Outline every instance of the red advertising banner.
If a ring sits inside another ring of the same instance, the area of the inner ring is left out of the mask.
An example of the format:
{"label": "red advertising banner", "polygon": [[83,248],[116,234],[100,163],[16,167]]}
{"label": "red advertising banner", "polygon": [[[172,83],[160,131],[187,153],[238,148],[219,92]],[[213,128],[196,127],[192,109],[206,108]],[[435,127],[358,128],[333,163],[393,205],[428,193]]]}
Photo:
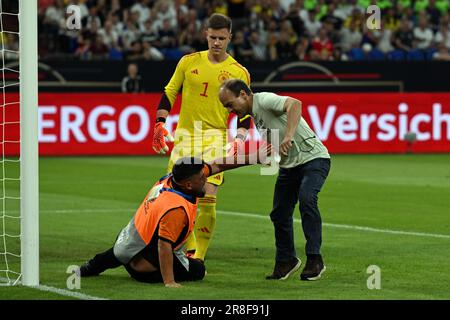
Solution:
{"label": "red advertising banner", "polygon": [[[417,152],[450,152],[450,93],[416,94],[374,93],[360,94],[335,93],[317,94],[281,93],[303,101],[302,115],[331,153],[403,153],[408,151]],[[62,94],[40,93],[39,98],[39,110],[38,114],[39,128],[38,138],[40,155],[145,155],[154,154],[151,143],[156,112],[160,94],[108,94],[102,93]],[[18,122],[19,108],[17,95],[8,95],[4,107],[5,113],[0,116],[0,121],[4,127],[1,137],[6,155],[17,155],[19,151],[19,127]],[[166,128],[173,133],[177,123],[180,106],[179,98],[166,123]],[[232,137],[236,129],[235,115],[229,121]],[[251,132],[250,139],[255,140],[260,137],[256,132]],[[409,143],[405,137],[415,137],[415,143]]]}

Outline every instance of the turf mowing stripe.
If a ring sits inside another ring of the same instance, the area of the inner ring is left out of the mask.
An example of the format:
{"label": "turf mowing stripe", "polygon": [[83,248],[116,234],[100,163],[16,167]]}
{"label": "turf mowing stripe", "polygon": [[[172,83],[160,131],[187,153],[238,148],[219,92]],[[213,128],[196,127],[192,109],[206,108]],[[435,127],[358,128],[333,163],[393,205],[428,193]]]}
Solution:
{"label": "turf mowing stripe", "polygon": [[[404,231],[385,229],[380,229],[369,227],[358,226],[352,225],[339,224],[327,223],[323,223],[323,226],[338,228],[357,230],[363,231],[385,233],[403,235],[407,235],[427,237],[444,238],[450,239],[450,235],[437,234],[417,232]],[[254,218],[263,219],[269,219],[269,217],[256,214],[248,213],[235,212],[229,211],[217,210],[217,212],[222,214],[236,216],[250,217]],[[294,218],[294,222],[301,222],[301,220]]]}
{"label": "turf mowing stripe", "polygon": [[[94,296],[88,295],[74,291],[67,290],[49,286],[43,285],[40,285],[36,286],[25,286],[28,288],[36,289],[42,291],[50,292],[58,294],[64,296],[75,298],[83,300],[107,300],[109,299]],[[0,282],[8,282],[8,279],[1,277],[0,278]],[[19,280],[18,284],[22,283]]]}
{"label": "turf mowing stripe", "polygon": [[[323,226],[328,227],[346,229],[373,232],[392,234],[401,235],[405,235],[425,237],[430,237],[439,238],[450,239],[450,235],[418,232],[383,229],[362,226],[341,224],[327,223],[323,223]],[[42,210],[39,212],[46,213],[72,213],[93,212],[97,212],[101,213],[108,212],[133,212],[136,209],[124,208],[122,209],[85,209],[69,210],[65,209],[49,210]],[[217,212],[223,214],[227,215],[247,217],[261,219],[269,219],[269,217],[252,213],[235,212],[231,211],[217,210]],[[294,222],[301,222],[301,219],[294,218]]]}

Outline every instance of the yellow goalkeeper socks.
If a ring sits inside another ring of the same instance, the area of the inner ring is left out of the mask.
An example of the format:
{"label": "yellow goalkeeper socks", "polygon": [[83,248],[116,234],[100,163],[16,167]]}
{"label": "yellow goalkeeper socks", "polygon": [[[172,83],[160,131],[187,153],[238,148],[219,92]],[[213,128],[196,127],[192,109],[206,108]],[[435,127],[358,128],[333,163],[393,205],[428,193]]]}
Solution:
{"label": "yellow goalkeeper socks", "polygon": [[199,199],[199,207],[200,211],[195,224],[196,240],[196,249],[195,253],[194,258],[204,260],[206,255],[207,250],[209,246],[210,240],[214,231],[216,222],[216,195],[206,195],[205,197]]}
{"label": "yellow goalkeeper socks", "polygon": [[196,237],[194,232],[192,232],[188,237],[185,244],[186,250],[188,252],[197,250],[196,249]]}

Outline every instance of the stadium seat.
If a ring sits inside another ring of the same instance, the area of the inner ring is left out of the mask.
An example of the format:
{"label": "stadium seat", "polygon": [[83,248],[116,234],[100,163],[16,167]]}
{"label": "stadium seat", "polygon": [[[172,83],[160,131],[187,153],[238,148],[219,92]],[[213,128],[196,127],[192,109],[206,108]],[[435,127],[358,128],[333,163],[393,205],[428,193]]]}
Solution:
{"label": "stadium seat", "polygon": [[369,53],[369,60],[376,61],[382,61],[386,59],[386,57],[384,53],[380,50],[376,49],[372,49]]}
{"label": "stadium seat", "polygon": [[350,60],[357,61],[365,60],[367,59],[365,54],[363,50],[360,48],[352,48],[348,53]]}
{"label": "stadium seat", "polygon": [[425,59],[428,60],[433,60],[433,55],[438,51],[434,48],[429,48],[431,49],[427,49],[425,53]]}
{"label": "stadium seat", "polygon": [[412,61],[421,61],[425,60],[425,56],[423,51],[419,49],[414,49],[416,50],[412,50],[407,53],[407,60]]}
{"label": "stadium seat", "polygon": [[174,49],[161,49],[161,51],[163,54],[166,60],[173,60],[178,61],[185,53],[177,48],[172,48]]}
{"label": "stadium seat", "polygon": [[388,53],[388,58],[389,60],[398,61],[405,60],[405,55],[404,51],[400,50],[394,50]]}
{"label": "stadium seat", "polygon": [[112,60],[123,60],[123,56],[122,52],[113,48],[112,47],[109,51],[109,59]]}

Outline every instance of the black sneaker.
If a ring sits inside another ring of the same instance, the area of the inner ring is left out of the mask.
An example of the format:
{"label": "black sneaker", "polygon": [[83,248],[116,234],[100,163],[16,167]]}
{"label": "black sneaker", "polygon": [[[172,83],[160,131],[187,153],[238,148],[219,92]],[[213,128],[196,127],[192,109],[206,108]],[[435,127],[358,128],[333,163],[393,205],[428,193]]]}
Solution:
{"label": "black sneaker", "polygon": [[293,258],[290,262],[276,262],[273,273],[270,275],[266,276],[267,281],[268,280],[285,280],[291,275],[299,269],[301,265],[301,260],[297,258]]}
{"label": "black sneaker", "polygon": [[319,253],[318,255],[308,255],[306,264],[300,276],[301,280],[307,280],[311,281],[320,279],[322,274],[326,269],[326,267],[323,262],[322,257]]}
{"label": "black sneaker", "polygon": [[80,266],[78,273],[79,271],[79,276],[82,277],[98,276],[99,274],[99,273],[93,270],[91,269],[93,269],[89,262],[87,262]]}

